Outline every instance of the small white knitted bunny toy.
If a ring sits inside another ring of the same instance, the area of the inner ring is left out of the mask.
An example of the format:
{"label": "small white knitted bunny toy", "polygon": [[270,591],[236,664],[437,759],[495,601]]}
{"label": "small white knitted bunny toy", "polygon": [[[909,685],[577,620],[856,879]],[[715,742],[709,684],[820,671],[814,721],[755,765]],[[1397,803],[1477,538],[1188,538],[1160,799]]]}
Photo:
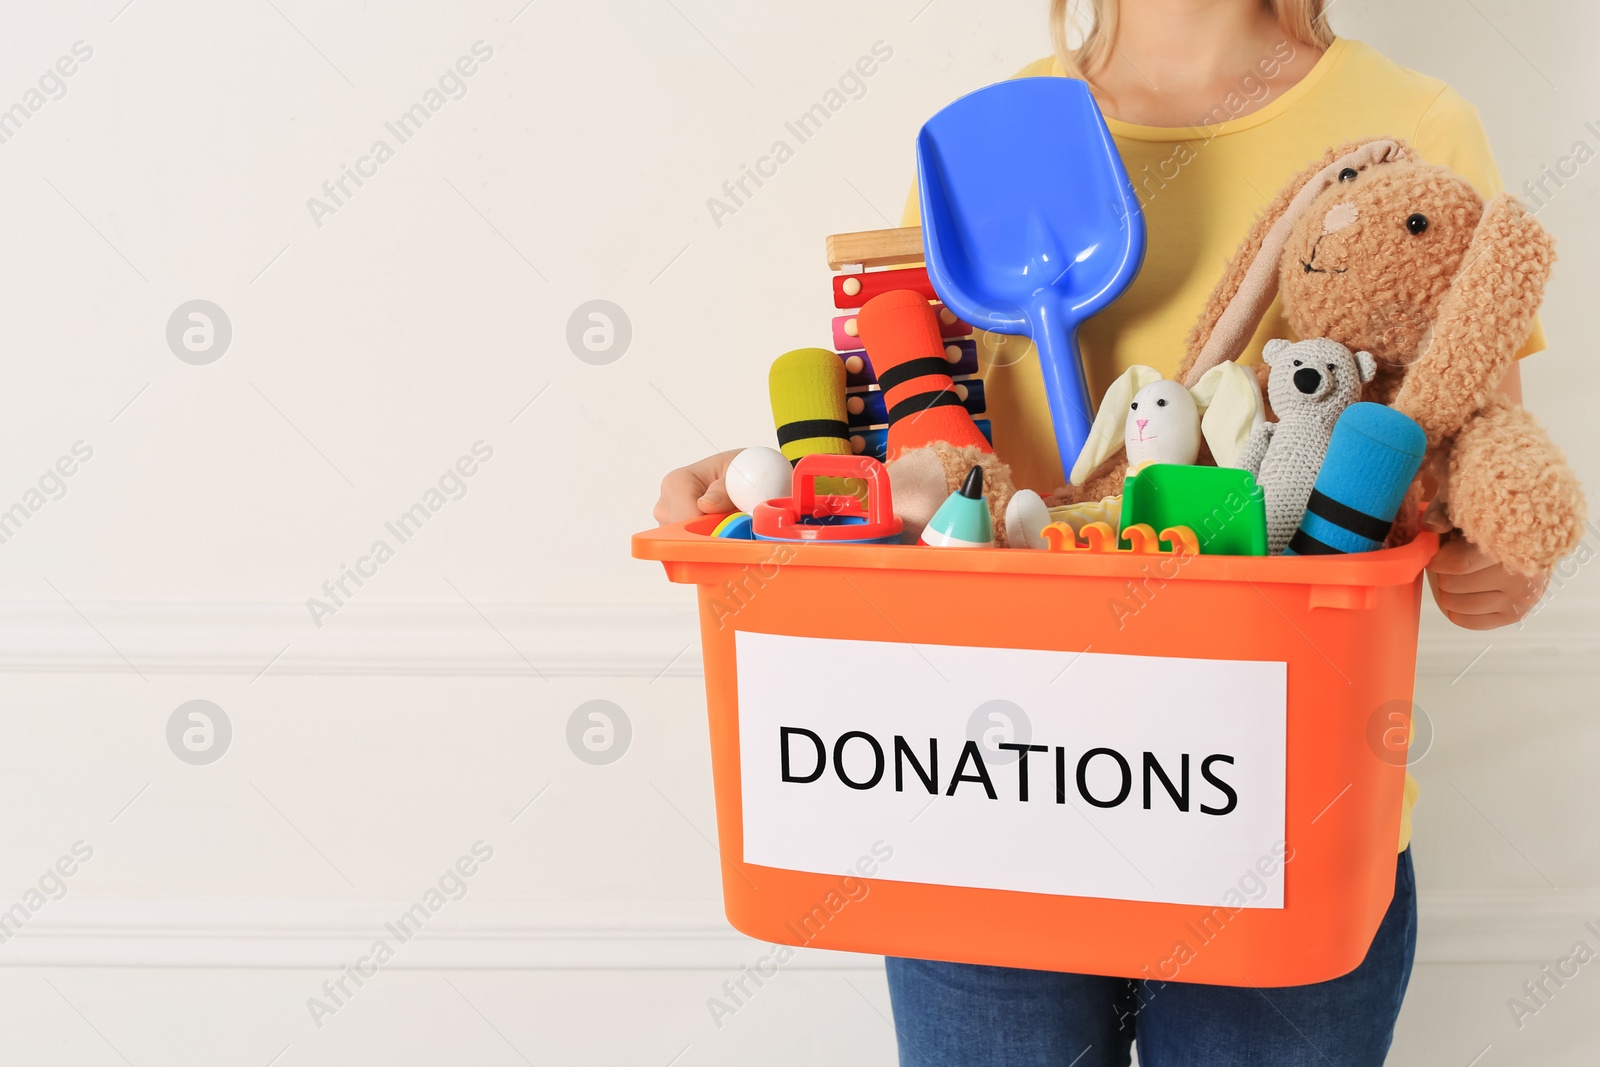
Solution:
{"label": "small white knitted bunny toy", "polygon": [[1344,346],[1323,337],[1299,342],[1277,339],[1266,342],[1262,357],[1271,366],[1266,393],[1278,420],[1255,426],[1233,465],[1251,471],[1264,491],[1270,554],[1280,554],[1297,529],[1326,453],[1335,421],[1349,405],[1359,399],[1362,384],[1372,379],[1377,371],[1374,358],[1365,351],[1352,352]]}
{"label": "small white knitted bunny toy", "polygon": [[1236,459],[1254,426],[1263,420],[1262,407],[1253,372],[1235,364],[1230,369],[1221,364],[1207,372],[1191,390],[1162,376],[1158,370],[1141,364],[1132,366],[1111,383],[1103,397],[1083,449],[1069,475],[1072,485],[1079,485],[1121,446],[1124,450],[1130,473],[1150,463],[1195,464],[1203,438],[1219,465],[1237,465]]}
{"label": "small white knitted bunny toy", "polygon": [[[1132,366],[1109,385],[1069,479],[1076,486],[1120,448],[1124,451],[1130,476],[1149,464],[1195,464],[1204,439],[1218,465],[1234,465],[1253,428],[1265,418],[1254,371],[1229,360],[1212,368],[1190,389],[1163,377],[1157,369],[1143,365]],[[1104,521],[1120,525],[1120,495],[1051,509],[1034,490],[1020,489],[1011,497],[1004,515],[1008,546],[1041,549],[1046,546],[1041,530],[1054,518],[1077,529],[1087,521]]]}

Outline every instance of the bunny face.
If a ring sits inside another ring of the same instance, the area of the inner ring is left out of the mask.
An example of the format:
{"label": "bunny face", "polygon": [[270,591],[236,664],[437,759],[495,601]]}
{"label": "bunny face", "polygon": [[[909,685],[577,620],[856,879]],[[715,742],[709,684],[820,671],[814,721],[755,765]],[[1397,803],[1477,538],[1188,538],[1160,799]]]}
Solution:
{"label": "bunny face", "polygon": [[1219,464],[1228,465],[1242,448],[1254,425],[1263,420],[1262,404],[1254,374],[1231,361],[1214,368],[1191,388],[1163,378],[1158,370],[1141,364],[1129,368],[1111,384],[1100,404],[1086,442],[1069,476],[1073,485],[1082,486],[1090,475],[1120,450],[1125,451],[1125,465],[1130,469],[1149,462],[1191,464],[1197,460],[1203,437]]}
{"label": "bunny face", "polygon": [[1124,443],[1129,467],[1149,462],[1192,464],[1198,457],[1201,437],[1199,411],[1193,396],[1179,383],[1169,380],[1159,380],[1140,389],[1129,405],[1124,433]]}
{"label": "bunny face", "polygon": [[1278,278],[1283,307],[1292,330],[1300,337],[1334,337],[1353,348],[1367,350],[1389,368],[1404,368],[1417,357],[1443,298],[1462,263],[1484,209],[1483,201],[1465,180],[1438,167],[1406,160],[1341,168],[1295,221],[1280,261]]}

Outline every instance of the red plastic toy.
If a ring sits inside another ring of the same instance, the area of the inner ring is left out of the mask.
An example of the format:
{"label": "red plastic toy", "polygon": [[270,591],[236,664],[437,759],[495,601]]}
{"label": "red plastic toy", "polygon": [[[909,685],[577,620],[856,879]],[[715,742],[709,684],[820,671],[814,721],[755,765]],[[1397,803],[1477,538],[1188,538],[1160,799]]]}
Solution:
{"label": "red plastic toy", "polygon": [[[899,543],[903,523],[894,515],[888,473],[882,464],[868,456],[813,454],[801,458],[794,470],[794,497],[778,498],[758,505],[752,515],[754,537],[758,540],[802,541],[835,544],[870,544]],[[815,493],[815,479],[822,478],[858,478],[866,482],[866,507],[856,495]]]}

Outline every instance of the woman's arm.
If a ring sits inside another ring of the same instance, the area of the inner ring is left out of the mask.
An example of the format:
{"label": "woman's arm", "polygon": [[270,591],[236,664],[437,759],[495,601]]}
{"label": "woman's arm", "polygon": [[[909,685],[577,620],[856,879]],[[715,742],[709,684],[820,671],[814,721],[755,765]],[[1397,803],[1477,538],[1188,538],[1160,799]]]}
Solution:
{"label": "woman's arm", "polygon": [[[1436,603],[1450,621],[1466,629],[1489,630],[1518,622],[1535,606],[1547,587],[1548,573],[1529,578],[1511,573],[1450,527],[1441,501],[1435,501],[1428,510],[1423,524],[1444,534],[1446,538],[1428,567],[1429,581]],[[1522,396],[1519,367],[1513,363],[1502,382],[1499,392],[1509,400],[1520,403]]]}

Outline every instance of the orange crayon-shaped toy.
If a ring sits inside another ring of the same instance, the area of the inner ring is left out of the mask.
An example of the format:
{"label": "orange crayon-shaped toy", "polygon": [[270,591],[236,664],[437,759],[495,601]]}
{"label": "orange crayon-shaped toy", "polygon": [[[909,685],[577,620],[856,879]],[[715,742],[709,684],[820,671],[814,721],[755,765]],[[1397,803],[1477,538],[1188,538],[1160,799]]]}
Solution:
{"label": "orange crayon-shaped toy", "polygon": [[887,457],[891,461],[905,451],[941,441],[957,446],[975,446],[985,453],[993,452],[954,388],[936,313],[923,294],[909,290],[896,290],[871,298],[857,314],[859,337],[874,368],[888,414]]}

